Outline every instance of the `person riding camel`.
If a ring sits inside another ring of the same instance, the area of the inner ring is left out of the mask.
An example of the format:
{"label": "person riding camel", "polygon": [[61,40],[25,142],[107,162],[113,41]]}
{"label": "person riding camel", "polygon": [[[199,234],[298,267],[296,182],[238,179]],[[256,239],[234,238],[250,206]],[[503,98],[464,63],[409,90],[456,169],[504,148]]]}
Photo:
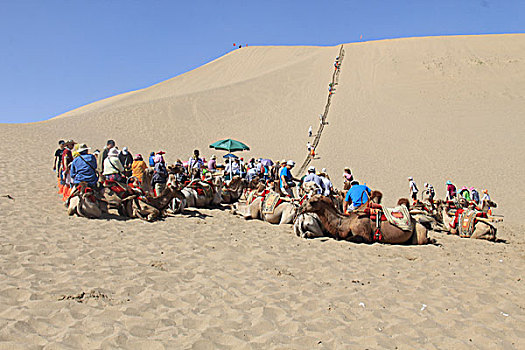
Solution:
{"label": "person riding camel", "polygon": [[343,205],[343,213],[348,214],[353,211],[357,209],[364,204],[366,204],[369,200],[371,192],[371,189],[365,185],[360,185],[358,181],[355,180],[351,182],[351,187],[348,191],[345,198]]}
{"label": "person riding camel", "polygon": [[314,166],[310,166],[308,169],[308,174],[303,179],[303,184],[307,182],[314,182],[319,188],[319,192],[316,194],[320,194],[324,193],[325,188],[322,179],[317,175],[316,174],[316,170]]}
{"label": "person riding camel", "polygon": [[291,160],[287,161],[285,166],[281,168],[279,175],[279,179],[280,189],[283,194],[289,197],[294,198],[294,196],[292,188],[296,185],[294,181],[300,182],[300,180],[293,177],[291,173],[291,169],[295,166],[295,162]]}
{"label": "person riding camel", "polygon": [[123,176],[124,168],[120,161],[118,156],[120,152],[117,148],[113,147],[108,151],[107,158],[104,160],[103,167],[104,170],[103,173],[107,181],[121,182],[124,183],[126,182],[126,178]]}
{"label": "person riding camel", "polygon": [[88,154],[89,147],[85,144],[80,144],[78,150],[79,156],[75,158],[71,164],[71,176],[73,180],[73,184],[77,185],[82,182],[86,182],[88,186],[92,188],[96,188],[98,182],[97,165],[95,156],[91,154]]}

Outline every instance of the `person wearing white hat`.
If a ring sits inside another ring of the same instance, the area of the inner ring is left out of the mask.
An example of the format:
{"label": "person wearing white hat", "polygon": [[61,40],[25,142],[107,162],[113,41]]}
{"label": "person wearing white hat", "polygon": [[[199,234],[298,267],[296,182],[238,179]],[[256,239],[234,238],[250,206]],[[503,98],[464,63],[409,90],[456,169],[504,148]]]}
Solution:
{"label": "person wearing white hat", "polygon": [[108,155],[103,164],[103,170],[104,168],[103,174],[106,178],[106,180],[113,181],[121,182],[125,182],[125,178],[123,176],[124,168],[118,156],[120,152],[115,146],[109,150]]}
{"label": "person wearing white hat", "polygon": [[119,155],[119,159],[124,168],[124,175],[127,177],[131,176],[132,172],[133,157],[131,153],[129,151],[127,147],[123,147],[122,151]]}
{"label": "person wearing white hat", "polygon": [[98,176],[96,171],[97,165],[95,156],[91,154],[88,154],[89,147],[85,144],[79,144],[79,147],[77,151],[80,154],[72,161],[70,170],[72,179],[74,185],[78,184],[82,182],[86,182],[90,187],[96,187],[98,180]]}
{"label": "person wearing white hat", "polygon": [[294,198],[294,195],[292,189],[296,184],[292,181],[300,182],[301,181],[293,177],[291,173],[291,169],[295,166],[295,162],[291,160],[287,161],[285,166],[281,168],[279,175],[279,180],[281,192],[285,195]]}
{"label": "person wearing white hat", "polygon": [[303,180],[303,184],[309,182],[313,182],[318,186],[319,190],[317,194],[325,193],[324,192],[324,186],[322,181],[320,177],[316,174],[316,170],[314,166],[310,166],[308,169],[308,173],[304,179]]}

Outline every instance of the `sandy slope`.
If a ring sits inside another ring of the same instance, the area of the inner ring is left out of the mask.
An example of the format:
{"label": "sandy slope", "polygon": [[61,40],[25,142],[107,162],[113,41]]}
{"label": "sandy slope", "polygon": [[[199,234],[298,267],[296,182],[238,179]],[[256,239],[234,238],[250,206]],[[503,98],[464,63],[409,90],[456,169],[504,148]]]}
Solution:
{"label": "sandy slope", "polygon": [[[196,146],[204,150],[209,143],[223,137],[239,138],[252,146],[252,154],[303,160],[308,124],[315,125],[326,101],[327,85],[338,48],[256,47],[238,50],[189,73],[154,86],[89,105],[47,122],[23,125],[0,125],[0,174],[4,180],[0,195],[10,194],[16,200],[0,197],[0,347],[139,348],[388,348],[525,348],[523,225],[518,222],[523,194],[512,194],[525,170],[524,147],[525,35],[492,36],[406,39],[345,45],[346,54],[342,71],[315,165],[326,166],[337,179],[343,166],[350,165],[359,178],[384,191],[390,201],[406,193],[406,176],[413,175],[420,184],[429,179],[443,195],[441,185],[448,177],[457,182],[488,187],[506,217],[499,234],[508,244],[470,241],[434,234],[442,246],[415,247],[365,246],[327,240],[304,241],[292,235],[290,227],[274,227],[261,222],[246,222],[220,210],[200,210],[149,225],[139,221],[94,221],[67,217],[55,192],[53,176],[49,172],[56,139],[70,137],[100,147],[109,136],[138,153],[164,147],[170,160],[187,155]],[[66,299],[86,292],[82,303]],[[16,160],[22,149],[23,159]]]}

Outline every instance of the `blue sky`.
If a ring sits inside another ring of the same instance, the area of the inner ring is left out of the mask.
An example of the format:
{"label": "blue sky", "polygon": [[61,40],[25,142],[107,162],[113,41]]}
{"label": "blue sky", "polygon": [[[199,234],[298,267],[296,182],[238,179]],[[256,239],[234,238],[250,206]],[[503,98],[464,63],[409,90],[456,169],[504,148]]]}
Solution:
{"label": "blue sky", "polygon": [[233,48],[233,43],[255,45],[332,45],[357,41],[363,34],[363,40],[436,35],[503,33],[525,33],[525,0],[443,0],[439,1],[411,0],[401,1],[389,0],[335,1],[313,0],[292,1],[280,0],[234,1],[88,0],[38,0],[0,0],[0,122],[25,122],[45,120],[85,104],[117,94],[149,86],[190,70],[223,55]]}

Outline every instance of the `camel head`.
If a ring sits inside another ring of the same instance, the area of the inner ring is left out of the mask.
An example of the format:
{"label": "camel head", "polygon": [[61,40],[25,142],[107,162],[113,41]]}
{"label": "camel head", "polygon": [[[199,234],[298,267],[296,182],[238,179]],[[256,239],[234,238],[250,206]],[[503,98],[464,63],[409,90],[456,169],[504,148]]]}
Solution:
{"label": "camel head", "polygon": [[409,209],[410,209],[410,201],[406,198],[400,198],[397,203],[398,206],[404,205],[405,206]]}
{"label": "camel head", "polygon": [[380,204],[381,204],[382,196],[383,196],[382,192],[381,192],[377,190],[373,190],[370,195],[370,199],[373,203]]}
{"label": "camel head", "polygon": [[469,203],[468,202],[465,198],[459,198],[458,202],[460,207],[464,208],[468,207]]}
{"label": "camel head", "polygon": [[184,169],[182,165],[171,165],[167,167],[167,169],[169,174],[179,174],[184,172]]}
{"label": "camel head", "polygon": [[301,209],[301,212],[310,212],[317,213],[328,208],[333,208],[335,209],[331,200],[327,197],[320,195],[313,195],[309,200],[304,203]]}
{"label": "camel head", "polygon": [[262,192],[264,191],[266,187],[264,183],[260,182],[257,184],[256,191],[258,192]]}
{"label": "camel head", "polygon": [[497,203],[496,203],[491,200],[487,200],[489,201],[486,201],[489,206],[493,208],[497,208]]}

